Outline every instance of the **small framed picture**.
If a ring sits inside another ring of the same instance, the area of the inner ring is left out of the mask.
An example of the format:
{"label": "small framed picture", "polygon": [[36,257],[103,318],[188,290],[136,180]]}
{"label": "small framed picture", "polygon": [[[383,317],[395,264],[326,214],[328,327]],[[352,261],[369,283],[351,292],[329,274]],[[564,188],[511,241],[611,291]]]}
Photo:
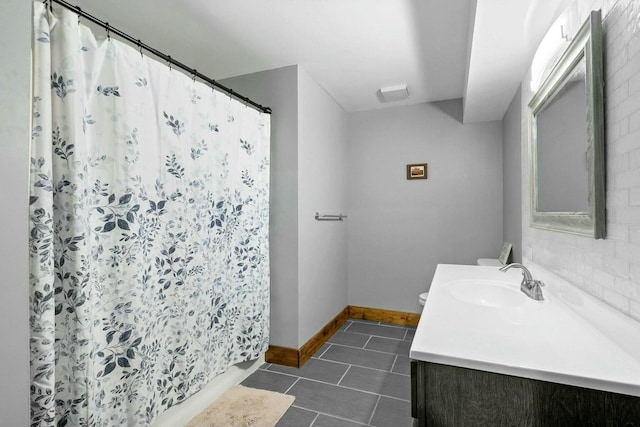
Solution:
{"label": "small framed picture", "polygon": [[422,163],[418,164],[408,164],[406,167],[406,172],[407,180],[423,179],[427,179],[427,163]]}
{"label": "small framed picture", "polygon": [[508,261],[511,254],[512,248],[512,243],[506,242],[504,242],[499,258],[499,262],[502,264],[507,264]]}

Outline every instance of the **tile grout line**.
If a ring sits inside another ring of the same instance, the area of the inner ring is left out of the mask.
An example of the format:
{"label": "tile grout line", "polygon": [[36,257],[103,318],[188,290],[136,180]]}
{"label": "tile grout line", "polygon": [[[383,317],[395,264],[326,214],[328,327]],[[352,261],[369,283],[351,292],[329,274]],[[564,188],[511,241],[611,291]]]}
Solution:
{"label": "tile grout line", "polygon": [[[323,358],[317,358],[313,357],[313,359],[328,362],[330,362],[342,365],[353,366],[360,368],[368,369],[381,372],[390,373],[397,375],[404,376],[410,376],[410,374],[405,374],[398,372],[392,372],[391,370],[376,368],[369,366],[360,365],[331,359]],[[293,374],[288,374],[288,373],[275,370],[269,370],[269,372],[277,373],[285,375],[297,376]],[[394,355],[396,358],[403,355],[395,355],[391,353],[384,353],[387,354]],[[374,351],[372,350],[366,350],[369,351]],[[301,378],[306,378],[305,376]],[[393,369],[393,363],[392,366]]]}
{"label": "tile grout line", "polygon": [[353,324],[353,322],[350,322],[348,326],[343,329],[343,332],[347,332],[349,329]]}
{"label": "tile grout line", "polygon": [[[308,378],[299,377],[298,379],[317,383],[341,388],[366,394],[371,395],[377,396],[381,396],[407,402],[410,402],[410,399],[403,399],[398,397],[369,391],[343,385],[325,382],[324,381]],[[292,388],[294,384],[298,382],[297,380],[292,386],[287,389],[287,392]],[[307,408],[303,408],[311,411],[315,411],[315,410]]]}
{"label": "tile grout line", "polygon": [[411,329],[416,328],[416,326],[405,324],[401,324],[387,323],[382,321],[378,322],[372,321],[367,321],[359,319],[351,319],[351,323],[357,323],[365,325],[375,326],[379,326],[387,328],[402,329]]}
{"label": "tile grout line", "polygon": [[[305,380],[331,386],[339,387],[350,390],[364,393],[369,394],[377,395],[381,395],[381,394],[369,391],[347,386],[341,385],[338,383],[334,383],[306,377],[303,377],[287,373],[275,371],[270,371],[270,372],[290,377],[297,378],[292,385],[288,387],[284,394],[288,393],[299,380]],[[408,377],[408,375],[393,373],[392,372],[374,369],[372,368],[362,367],[358,365],[348,365],[349,367],[354,366],[366,369],[376,370],[376,371]],[[401,400],[408,401],[410,400],[402,399],[397,397],[385,395],[384,396]],[[343,379],[341,377],[340,381]]]}
{"label": "tile grout line", "polygon": [[367,424],[367,425],[371,425],[373,418],[377,409],[382,396],[378,394],[378,398],[372,412]]}
{"label": "tile grout line", "polygon": [[[389,352],[373,349],[361,347],[357,347],[341,344],[335,343],[330,344],[334,346],[339,346],[368,351],[385,354],[392,355],[399,355],[408,357],[408,355],[401,354]],[[323,360],[332,360],[330,359],[324,359],[323,357]]]}
{"label": "tile grout line", "polygon": [[362,349],[367,350],[366,346],[367,346],[373,337],[374,336],[370,335],[366,342],[365,342],[363,347],[362,348]]}
{"label": "tile grout line", "polygon": [[297,378],[287,389],[284,393],[285,394],[286,394],[292,389],[294,385],[298,383],[301,378],[302,377],[297,377]]}
{"label": "tile grout line", "polygon": [[348,418],[341,416],[320,411],[310,410],[306,408],[300,407],[299,408],[301,409],[316,413],[317,415],[313,422],[309,427],[313,427],[313,425],[319,417],[321,415],[323,415],[330,418],[349,422],[350,423],[356,423],[364,427],[368,427],[371,425],[369,424],[362,424],[362,422],[349,418]]}
{"label": "tile grout line", "polygon": [[337,385],[340,385],[341,382],[347,374],[353,365],[349,364],[343,375],[341,377],[337,383]]}
{"label": "tile grout line", "polygon": [[[369,342],[370,340],[375,339],[379,339],[393,341],[396,343],[400,343],[409,342],[406,340],[393,338],[362,334],[358,334],[358,335],[369,336],[369,337],[363,345],[364,346],[359,346],[335,342],[330,341],[331,339],[330,337],[326,344],[340,345],[348,347],[356,348],[365,349],[365,347]],[[311,356],[315,358],[315,355]]]}
{"label": "tile grout line", "polygon": [[[378,338],[392,340],[401,342],[406,341],[404,338],[400,338],[387,336],[375,334],[370,334],[359,332],[349,332],[347,333],[353,334],[369,336],[371,338]],[[347,331],[343,331],[341,332],[345,332]]]}
{"label": "tile grout line", "polygon": [[313,427],[313,426],[319,417],[320,413],[321,412],[316,412],[316,414],[314,418],[309,426],[309,427]]}
{"label": "tile grout line", "polygon": [[[316,357],[318,360],[319,359],[331,348],[333,344],[328,342],[327,341],[328,346],[321,354]],[[316,355],[312,355],[312,358],[314,358],[315,356]]]}

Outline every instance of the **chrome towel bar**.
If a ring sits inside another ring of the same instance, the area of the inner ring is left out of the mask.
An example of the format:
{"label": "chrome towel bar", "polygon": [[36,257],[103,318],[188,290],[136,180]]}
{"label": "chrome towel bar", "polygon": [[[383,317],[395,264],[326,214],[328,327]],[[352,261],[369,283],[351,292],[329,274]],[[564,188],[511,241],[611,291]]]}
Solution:
{"label": "chrome towel bar", "polygon": [[326,214],[320,215],[317,211],[314,218],[318,221],[342,221],[343,219],[347,218],[347,215],[339,214],[335,215],[331,214]]}

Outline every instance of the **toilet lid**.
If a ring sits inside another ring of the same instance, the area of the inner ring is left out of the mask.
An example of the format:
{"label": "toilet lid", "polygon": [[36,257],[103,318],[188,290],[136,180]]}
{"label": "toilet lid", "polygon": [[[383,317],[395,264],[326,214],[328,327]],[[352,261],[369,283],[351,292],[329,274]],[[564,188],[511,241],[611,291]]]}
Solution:
{"label": "toilet lid", "polygon": [[499,267],[503,265],[498,259],[486,258],[481,258],[477,260],[477,265],[484,266],[494,266]]}

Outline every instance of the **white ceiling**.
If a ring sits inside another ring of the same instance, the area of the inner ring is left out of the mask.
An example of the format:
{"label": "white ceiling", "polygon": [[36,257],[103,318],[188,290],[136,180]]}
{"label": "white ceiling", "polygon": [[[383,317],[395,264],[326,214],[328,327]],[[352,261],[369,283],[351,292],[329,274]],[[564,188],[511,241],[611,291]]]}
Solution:
{"label": "white ceiling", "polygon": [[[567,0],[227,0],[109,0],[77,0],[75,4],[98,18],[209,76],[218,79],[298,64],[313,78],[347,111],[352,112],[408,104],[464,98],[464,122],[501,120],[529,64],[540,39]],[[410,99],[382,104],[377,95],[378,88],[407,83]]]}

